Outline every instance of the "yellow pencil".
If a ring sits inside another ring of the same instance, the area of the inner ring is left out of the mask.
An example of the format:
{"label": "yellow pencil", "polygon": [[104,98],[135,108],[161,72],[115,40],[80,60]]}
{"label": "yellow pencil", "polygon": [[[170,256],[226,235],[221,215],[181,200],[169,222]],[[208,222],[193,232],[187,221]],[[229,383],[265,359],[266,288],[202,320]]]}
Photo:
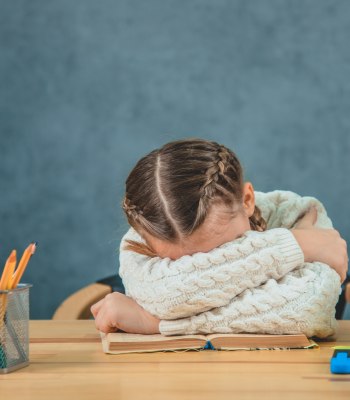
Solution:
{"label": "yellow pencil", "polygon": [[35,253],[37,242],[33,243],[31,243],[25,250],[20,261],[16,270],[13,274],[9,283],[9,289],[12,289],[16,288],[26,268],[31,256]]}
{"label": "yellow pencil", "polygon": [[[7,260],[1,277],[0,286],[0,290],[5,290],[9,289],[9,288],[16,265],[16,250],[13,250]],[[0,328],[1,330],[4,322],[4,316],[6,311],[7,303],[7,295],[5,294],[1,294],[0,297]]]}
{"label": "yellow pencil", "polygon": [[11,284],[12,278],[16,265],[16,250],[13,250],[7,260],[3,271],[0,283],[0,290],[5,290],[9,289],[9,285]]}

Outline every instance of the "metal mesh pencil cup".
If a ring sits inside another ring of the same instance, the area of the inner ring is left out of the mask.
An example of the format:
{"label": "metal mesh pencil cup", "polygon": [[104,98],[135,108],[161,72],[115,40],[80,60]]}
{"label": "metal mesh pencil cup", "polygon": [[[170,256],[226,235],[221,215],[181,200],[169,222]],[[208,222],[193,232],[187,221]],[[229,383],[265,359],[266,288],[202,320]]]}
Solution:
{"label": "metal mesh pencil cup", "polygon": [[8,373],[28,365],[29,363],[29,288],[33,285],[25,284],[19,284],[15,289],[7,290],[0,290],[0,374]]}

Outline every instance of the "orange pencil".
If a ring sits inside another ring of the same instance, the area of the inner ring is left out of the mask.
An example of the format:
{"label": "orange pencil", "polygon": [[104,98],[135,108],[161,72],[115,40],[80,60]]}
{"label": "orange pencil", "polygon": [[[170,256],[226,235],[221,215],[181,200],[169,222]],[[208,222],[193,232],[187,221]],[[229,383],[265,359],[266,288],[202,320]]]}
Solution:
{"label": "orange pencil", "polygon": [[[13,250],[7,260],[1,277],[0,286],[0,290],[6,290],[10,289],[11,279],[12,281],[13,272],[16,266],[16,250]],[[4,322],[4,316],[6,312],[7,302],[7,298],[6,294],[1,294],[0,297],[0,330],[2,329]]]}
{"label": "orange pencil", "polygon": [[16,265],[16,250],[13,250],[7,260],[3,271],[0,283],[0,290],[5,290],[10,289],[12,278]]}
{"label": "orange pencil", "polygon": [[37,242],[33,243],[31,243],[25,250],[20,261],[16,270],[12,276],[10,283],[10,289],[12,289],[16,288],[26,268],[31,256],[35,253]]}

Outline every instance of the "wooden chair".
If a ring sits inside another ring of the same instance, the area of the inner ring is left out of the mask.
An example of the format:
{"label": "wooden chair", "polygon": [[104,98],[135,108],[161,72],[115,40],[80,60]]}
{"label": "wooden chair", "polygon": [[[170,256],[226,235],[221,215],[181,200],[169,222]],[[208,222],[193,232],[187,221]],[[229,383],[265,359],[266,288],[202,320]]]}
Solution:
{"label": "wooden chair", "polygon": [[81,289],[71,295],[61,303],[53,315],[52,319],[59,320],[67,320],[88,319],[92,318],[90,307],[103,298],[109,293],[117,291],[117,292],[126,293],[121,279],[119,275],[114,275],[100,280]]}

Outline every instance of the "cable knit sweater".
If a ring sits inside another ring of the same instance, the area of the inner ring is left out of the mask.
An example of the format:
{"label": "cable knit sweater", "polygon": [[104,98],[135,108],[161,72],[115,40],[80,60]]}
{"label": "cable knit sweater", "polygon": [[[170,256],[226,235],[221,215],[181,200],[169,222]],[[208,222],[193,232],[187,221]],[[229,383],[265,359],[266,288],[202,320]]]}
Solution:
{"label": "cable knit sweater", "polygon": [[126,239],[144,241],[131,227],[121,241],[120,252],[120,268],[119,272],[125,286],[126,294],[136,300],[144,309],[161,319],[160,330],[163,335],[206,333],[236,333],[245,332],[254,333],[287,334],[304,333],[308,336],[326,337],[334,333],[336,322],[334,316],[341,285],[339,275],[327,265],[318,262],[306,263],[301,249],[290,230],[298,219],[312,205],[316,205],[318,216],[315,226],[322,228],[331,228],[332,224],[323,206],[317,199],[310,197],[302,197],[290,191],[276,191],[268,193],[255,192],[256,202],[268,224],[265,232],[248,231],[240,238],[222,245],[206,253],[198,253],[175,260],[156,257],[152,258],[123,249]]}

